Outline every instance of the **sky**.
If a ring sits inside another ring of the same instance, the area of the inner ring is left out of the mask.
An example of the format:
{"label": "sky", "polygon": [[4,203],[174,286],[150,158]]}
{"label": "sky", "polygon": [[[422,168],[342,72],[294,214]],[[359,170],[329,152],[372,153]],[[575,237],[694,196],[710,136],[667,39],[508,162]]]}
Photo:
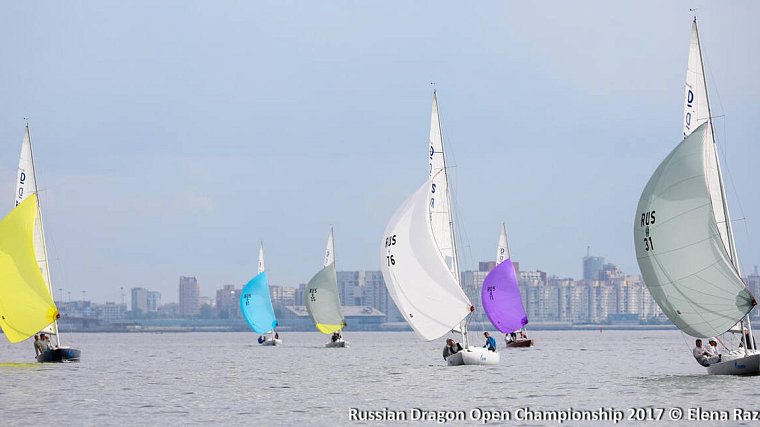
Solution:
{"label": "sky", "polygon": [[587,248],[633,275],[638,273],[633,244],[633,225],[638,198],[652,172],[681,138],[684,81],[693,7],[697,9],[713,113],[740,258],[745,272],[760,264],[760,192],[756,190],[760,103],[758,2],[657,1],[619,2],[415,1],[25,1],[0,2],[0,193],[8,196],[0,216],[10,211],[25,117],[29,118],[56,296],[61,288],[74,299],[119,301],[121,290],[139,286],[161,291],[163,302],[177,301],[179,275],[197,276],[204,296],[227,284],[242,285],[255,275],[258,243],[264,241],[268,275],[273,285],[298,286],[319,270],[330,225],[334,227],[338,270],[379,270],[384,227],[397,208],[427,178],[427,145],[433,87],[438,91],[444,136],[453,184],[462,271],[494,258],[501,221],[508,225],[511,254],[523,270],[539,269],[558,276],[579,278]]}

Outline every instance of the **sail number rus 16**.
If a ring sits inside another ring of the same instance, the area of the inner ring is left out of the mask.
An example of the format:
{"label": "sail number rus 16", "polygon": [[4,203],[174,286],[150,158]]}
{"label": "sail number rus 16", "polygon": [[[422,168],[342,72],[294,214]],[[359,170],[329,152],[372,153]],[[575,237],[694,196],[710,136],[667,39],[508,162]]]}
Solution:
{"label": "sail number rus 16", "polygon": [[[392,246],[396,246],[396,238],[397,237],[395,234],[393,235],[385,238],[385,245],[386,249]],[[386,256],[387,264],[388,267],[395,265],[396,262],[393,254],[390,254]]]}
{"label": "sail number rus 16", "polygon": [[652,238],[650,235],[650,228],[649,226],[655,224],[655,209],[641,214],[641,221],[640,226],[645,228],[644,247],[646,251],[654,250]]}

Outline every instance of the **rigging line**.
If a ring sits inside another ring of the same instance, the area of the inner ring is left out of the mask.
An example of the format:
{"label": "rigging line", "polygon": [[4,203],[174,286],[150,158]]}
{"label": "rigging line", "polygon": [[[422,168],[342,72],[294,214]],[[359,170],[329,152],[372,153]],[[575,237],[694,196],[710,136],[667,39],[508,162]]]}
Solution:
{"label": "rigging line", "polygon": [[[739,207],[739,212],[742,217],[741,219],[746,219],[746,215],[741,200],[732,172],[732,169],[728,167],[727,144],[723,141],[727,141],[727,128],[726,119],[724,116],[722,129],[723,133],[722,143],[717,145],[722,152],[721,153],[725,167],[724,169],[728,176],[728,181],[734,196],[735,205]],[[744,221],[744,228],[745,232],[744,236],[750,251],[750,252],[754,253],[755,246],[750,234],[747,221]],[[744,266],[741,266],[744,272]],[[736,261],[741,262],[741,259]]]}

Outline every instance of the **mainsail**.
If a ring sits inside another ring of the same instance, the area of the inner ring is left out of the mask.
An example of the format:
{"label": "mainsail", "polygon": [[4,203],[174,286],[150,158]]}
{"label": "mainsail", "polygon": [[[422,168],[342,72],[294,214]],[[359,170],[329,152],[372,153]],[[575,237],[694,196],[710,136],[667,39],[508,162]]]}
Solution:
{"label": "mainsail", "polygon": [[33,336],[57,319],[58,311],[39,267],[35,253],[35,223],[38,218],[37,195],[32,193],[24,198],[0,223],[0,297],[0,326],[10,342],[20,342]]}
{"label": "mainsail", "polygon": [[449,186],[438,106],[437,94],[434,92],[432,108],[429,141],[429,177],[431,181],[429,198],[430,202],[430,225],[438,248],[446,264],[458,283],[459,279],[458,261],[455,247]]}
{"label": "mainsail", "polygon": [[697,24],[696,17],[692,24],[684,99],[683,137],[687,138],[698,126],[707,123],[705,150],[705,174],[713,211],[716,221],[718,231],[732,261],[738,270],[739,265],[734,244],[728,208],[726,201],[714,135],[706,81]]}
{"label": "mainsail", "polygon": [[345,327],[346,323],[342,314],[340,300],[337,285],[337,276],[335,264],[333,236],[333,230],[331,228],[327,243],[324,262],[324,268],[317,273],[309,282],[307,286],[307,293],[305,296],[305,302],[307,310],[312,320],[319,331],[325,334],[331,334],[339,331]]}
{"label": "mainsail", "polygon": [[507,239],[506,226],[502,224],[497,254],[497,266],[487,275],[482,286],[481,297],[485,312],[492,324],[502,333],[511,333],[521,329],[529,322],[522,302],[514,266],[510,257]]}
{"label": "mainsail", "polygon": [[272,305],[267,275],[264,269],[264,259],[263,244],[260,245],[258,264],[258,274],[242,288],[240,301],[240,305],[243,316],[251,328],[256,332],[260,334],[264,334],[270,332],[275,329],[278,325]]}
{"label": "mainsail", "polygon": [[670,153],[656,170],[643,191],[637,210],[634,227],[635,247],[639,266],[646,285],[662,310],[679,329],[692,336],[712,336],[725,332],[746,315],[756,303],[742,280],[719,230],[719,220],[715,215],[705,158],[712,141],[708,122],[699,126]]}
{"label": "mainsail", "polygon": [[[33,154],[31,143],[30,132],[28,124],[25,129],[20,156],[17,176],[15,202],[15,206],[17,206],[28,197],[33,194],[37,194],[36,172],[34,167]],[[44,229],[38,201],[36,204],[38,211],[37,219],[34,225],[34,247],[36,260],[46,285],[46,287],[52,298],[53,290],[50,277],[50,273],[46,248]],[[56,320],[50,324],[45,326],[40,332],[57,335],[58,329]]]}

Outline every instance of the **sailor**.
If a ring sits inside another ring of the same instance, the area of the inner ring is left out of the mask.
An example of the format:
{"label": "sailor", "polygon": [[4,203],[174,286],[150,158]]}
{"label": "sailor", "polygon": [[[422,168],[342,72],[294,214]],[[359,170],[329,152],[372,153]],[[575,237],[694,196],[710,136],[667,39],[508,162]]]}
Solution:
{"label": "sailor", "polygon": [[458,343],[456,343],[453,339],[449,338],[446,345],[443,350],[443,357],[445,361],[452,355],[458,352],[463,350],[462,346]]}
{"label": "sailor", "polygon": [[277,331],[275,331],[274,337],[275,339],[279,339],[279,335]]}
{"label": "sailor", "polygon": [[717,347],[717,339],[713,337],[708,340],[708,345],[705,349],[708,355],[707,361],[711,364],[716,363],[721,361],[721,356]]}
{"label": "sailor", "polygon": [[695,343],[695,347],[693,350],[693,355],[697,361],[697,362],[706,367],[710,365],[710,362],[708,362],[708,353],[702,345],[702,339],[696,339]]}
{"label": "sailor", "polygon": [[258,341],[259,344],[261,344],[265,342],[265,338],[263,336],[259,336],[257,341]]}
{"label": "sailor", "polygon": [[748,328],[744,328],[743,331],[743,337],[739,345],[741,348],[745,347],[745,343],[749,343],[750,345],[746,348],[751,349],[756,349],[756,346],[754,338],[755,337],[751,337],[749,333]]}
{"label": "sailor", "polygon": [[333,342],[337,342],[340,338],[340,334],[338,332],[334,332],[331,338],[332,343]]}
{"label": "sailor", "polygon": [[482,347],[486,348],[491,351],[495,352],[496,350],[496,340],[492,337],[490,336],[489,332],[484,332],[484,335],[486,339],[486,344]]}
{"label": "sailor", "polygon": [[507,343],[514,342],[517,340],[517,336],[516,332],[513,332],[508,335]]}
{"label": "sailor", "polygon": [[44,334],[40,334],[40,339],[42,343],[42,345],[43,351],[50,350],[54,349],[53,348],[48,336]]}
{"label": "sailor", "polygon": [[45,351],[43,342],[40,338],[38,334],[34,336],[35,339],[34,344],[35,352],[35,356],[39,355]]}

